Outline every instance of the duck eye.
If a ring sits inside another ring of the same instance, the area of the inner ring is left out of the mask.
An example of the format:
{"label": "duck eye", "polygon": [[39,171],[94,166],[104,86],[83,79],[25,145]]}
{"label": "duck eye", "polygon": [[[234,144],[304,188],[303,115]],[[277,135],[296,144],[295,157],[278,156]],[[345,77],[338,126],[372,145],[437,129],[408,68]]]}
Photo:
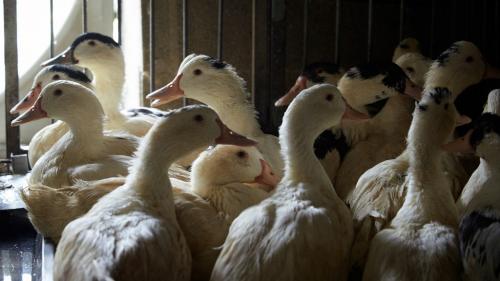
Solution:
{"label": "duck eye", "polygon": [[473,62],[474,60],[475,59],[471,56],[469,56],[466,58],[466,62],[469,63]]}
{"label": "duck eye", "polygon": [[239,151],[238,150],[237,155],[238,158],[242,158],[242,159],[246,157],[247,155],[247,153],[243,151]]}
{"label": "duck eye", "polygon": [[414,68],[410,67],[407,67],[406,70],[411,73],[413,73],[415,71]]}
{"label": "duck eye", "polygon": [[332,94],[328,94],[325,99],[328,101],[332,101],[333,99],[333,95]]}
{"label": "duck eye", "polygon": [[194,120],[197,122],[202,122],[204,120],[203,116],[198,114],[199,115],[196,115],[194,116]]}
{"label": "duck eye", "polygon": [[200,69],[195,69],[193,72],[193,74],[197,76],[203,73],[202,72]]}
{"label": "duck eye", "polygon": [[88,45],[93,46],[97,45],[96,44],[95,41],[90,41],[89,40]]}
{"label": "duck eye", "polygon": [[57,96],[61,96],[63,93],[63,91],[59,89],[57,89],[54,91],[54,95]]}

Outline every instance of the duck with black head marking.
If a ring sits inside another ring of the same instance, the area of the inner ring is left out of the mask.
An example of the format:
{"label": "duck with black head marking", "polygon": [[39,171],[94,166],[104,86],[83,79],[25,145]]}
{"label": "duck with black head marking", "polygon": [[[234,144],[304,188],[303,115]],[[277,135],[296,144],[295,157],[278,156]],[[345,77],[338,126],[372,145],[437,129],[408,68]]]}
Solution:
{"label": "duck with black head marking", "polygon": [[[11,114],[21,113],[27,110],[34,105],[44,87],[52,82],[61,80],[72,81],[92,90],[93,88],[90,78],[84,73],[82,69],[73,66],[56,64],[56,65],[47,66],[38,72],[34,79],[32,88],[19,103],[14,106],[10,111]],[[47,152],[62,136],[68,132],[69,128],[63,121],[57,121],[54,123],[46,126],[37,132],[32,138],[29,144],[28,155],[30,165],[33,167],[41,156]]]}
{"label": "duck with black head marking", "polygon": [[93,83],[95,87],[96,93],[103,107],[108,118],[106,125],[106,129],[113,130],[123,130],[138,136],[143,136],[159,117],[155,114],[140,114],[137,112],[126,115],[121,112],[122,108],[122,93],[124,92],[125,74],[125,60],[120,45],[110,37],[99,33],[91,32],[79,35],[67,49],[57,56],[41,64],[44,66],[55,64],[70,64],[88,68],[92,73],[94,78]]}

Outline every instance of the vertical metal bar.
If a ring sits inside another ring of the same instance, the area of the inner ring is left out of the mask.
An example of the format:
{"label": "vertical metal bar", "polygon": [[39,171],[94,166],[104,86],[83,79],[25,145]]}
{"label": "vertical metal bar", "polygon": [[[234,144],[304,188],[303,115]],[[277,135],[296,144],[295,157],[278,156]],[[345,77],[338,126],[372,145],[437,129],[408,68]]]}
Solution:
{"label": "vertical metal bar", "polygon": [[11,127],[10,124],[14,117],[10,114],[8,109],[12,108],[18,101],[19,88],[18,69],[17,32],[17,1],[7,0],[3,0],[4,10],[4,48],[5,70],[5,119],[6,141],[6,156],[9,157],[13,154],[18,154],[20,151],[20,132],[19,127]]}
{"label": "vertical metal bar", "polygon": [[53,0],[49,0],[49,4],[50,20],[50,44],[49,55],[51,59],[54,55],[54,24],[53,5]]}
{"label": "vertical metal bar", "polygon": [[335,48],[334,59],[336,64],[339,64],[339,60],[340,38],[341,26],[340,28],[341,22],[341,0],[336,0],[336,13],[335,32]]}
{"label": "vertical metal bar", "polygon": [[488,1],[482,1],[482,13],[481,32],[481,43],[480,48],[487,48],[487,30],[488,26],[487,21],[488,23],[488,16],[487,18],[488,12]]}
{"label": "vertical metal bar", "polygon": [[[496,34],[498,35],[500,32],[500,1],[495,1],[494,20],[494,33],[492,34]],[[494,36],[494,43],[495,49],[493,50],[499,50],[500,48],[500,38],[497,36]],[[496,51],[494,53],[494,58],[496,65],[500,64],[500,52]]]}
{"label": "vertical metal bar", "polygon": [[308,22],[309,4],[309,0],[304,0],[303,29],[303,58],[302,64],[304,68],[307,64],[308,60]]}
{"label": "vertical metal bar", "polygon": [[154,91],[155,89],[155,23],[154,25],[155,19],[155,0],[150,0],[150,9],[149,28],[149,32],[150,46],[149,44],[150,52],[150,70],[149,68],[150,76],[150,91]]}
{"label": "vertical metal bar", "polygon": [[122,8],[122,0],[117,0],[117,11],[118,29],[118,44],[122,45]]}
{"label": "vertical metal bar", "polygon": [[373,0],[368,0],[368,17],[367,36],[367,62],[369,62],[371,61],[372,51],[372,39],[373,19]]}
{"label": "vertical metal bar", "polygon": [[88,29],[88,25],[87,8],[87,0],[82,0],[83,2],[83,32],[86,33]]}
{"label": "vertical metal bar", "polygon": [[[182,38],[183,43],[182,52],[183,59],[187,56],[188,52],[189,45],[188,28],[188,0],[183,0],[182,3]],[[183,97],[182,102],[183,106],[187,106],[188,105],[188,101],[187,99]]]}
{"label": "vertical metal bar", "polygon": [[434,39],[435,35],[434,34],[436,19],[436,2],[437,1],[433,0],[431,2],[431,22],[430,26],[431,26],[429,34],[429,50],[431,57],[434,57],[434,44],[435,46]]}
{"label": "vertical metal bar", "polygon": [[400,10],[399,27],[399,41],[402,41],[405,35],[404,35],[405,11],[405,0],[401,0],[400,3]]}
{"label": "vertical metal bar", "polygon": [[217,36],[217,58],[221,60],[222,60],[223,54],[223,17],[224,1],[222,0],[218,0],[218,17]]}

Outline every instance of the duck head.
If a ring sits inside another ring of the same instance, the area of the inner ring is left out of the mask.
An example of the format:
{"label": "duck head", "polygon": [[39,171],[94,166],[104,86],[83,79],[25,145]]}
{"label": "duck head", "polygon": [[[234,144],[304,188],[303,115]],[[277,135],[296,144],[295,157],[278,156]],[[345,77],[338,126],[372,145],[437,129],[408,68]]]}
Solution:
{"label": "duck head", "polygon": [[78,65],[82,67],[91,68],[99,67],[108,61],[123,61],[123,55],[119,44],[110,37],[99,33],[90,32],[88,33],[84,33],[77,37],[67,49],[57,56],[42,63],[42,66],[46,66],[54,64],[71,64]]}
{"label": "duck head", "polygon": [[301,74],[297,79],[294,85],[287,93],[275,102],[276,107],[283,106],[287,105],[303,90],[314,85],[322,83],[326,83],[334,85],[337,85],[338,81],[343,75],[344,71],[340,66],[334,63],[326,62],[317,62],[305,66]]}
{"label": "duck head", "polygon": [[245,147],[230,145],[218,145],[205,151],[193,162],[192,169],[192,178],[193,188],[201,191],[210,186],[221,186],[233,183],[256,183],[268,186],[270,191],[279,183],[279,178],[275,175],[270,166],[263,158],[262,154],[254,146]]}
{"label": "duck head", "polygon": [[249,97],[246,93],[244,80],[239,76],[231,65],[206,55],[201,55],[191,54],[184,59],[179,68],[176,77],[169,83],[165,86],[148,95],[147,98],[152,101],[151,106],[156,107],[165,104],[183,97],[194,99],[209,105],[215,108],[214,103],[223,103],[229,100],[245,100]]}
{"label": "duck head", "polygon": [[62,80],[72,81],[80,84],[92,90],[91,79],[85,74],[83,70],[77,67],[56,64],[45,67],[36,75],[31,89],[10,111],[11,114],[21,113],[32,107],[35,102],[38,98],[43,88],[51,82]]}
{"label": "duck head", "polygon": [[396,47],[393,54],[392,62],[396,62],[397,59],[403,55],[409,53],[420,53],[420,45],[419,41],[414,38],[409,37],[404,39],[396,46]]}
{"label": "duck head", "polygon": [[395,62],[405,73],[409,78],[412,82],[421,87],[423,87],[425,82],[425,75],[428,71],[432,62],[433,61],[419,53],[407,53],[400,56]]}
{"label": "duck head", "polygon": [[404,94],[416,99],[420,98],[422,89],[410,81],[402,69],[397,65],[393,63],[386,65],[381,65],[368,64],[356,66],[349,69],[339,81],[338,87],[348,104],[358,111],[373,116],[380,112],[389,98],[399,94]]}
{"label": "duck head", "polygon": [[11,126],[17,126],[21,124],[44,118],[51,118],[64,121],[70,124],[86,122],[97,119],[102,123],[104,116],[104,112],[97,98],[90,89],[75,82],[62,80],[53,82],[44,87],[40,95],[32,107],[11,122]]}

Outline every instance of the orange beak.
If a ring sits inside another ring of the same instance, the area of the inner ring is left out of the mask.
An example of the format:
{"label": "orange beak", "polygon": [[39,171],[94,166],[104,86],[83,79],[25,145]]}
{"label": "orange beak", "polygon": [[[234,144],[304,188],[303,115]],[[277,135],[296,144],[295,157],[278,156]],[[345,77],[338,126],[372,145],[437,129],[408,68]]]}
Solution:
{"label": "orange beak", "polygon": [[260,160],[262,170],[260,175],[256,177],[252,183],[257,183],[270,186],[271,187],[275,187],[280,181],[279,177],[273,172],[271,167],[270,166],[265,160],[261,159]]}
{"label": "orange beak", "polygon": [[258,143],[238,134],[232,131],[224,124],[218,119],[216,120],[221,130],[221,134],[220,136],[216,138],[215,143],[218,144],[236,145],[239,146],[253,146],[257,144]]}
{"label": "orange beak", "polygon": [[404,95],[405,94],[409,96],[418,101],[420,101],[422,97],[422,95],[423,89],[419,86],[413,83],[411,80],[407,79],[406,80],[406,86],[404,91]]}
{"label": "orange beak", "polygon": [[277,107],[284,106],[290,104],[293,100],[302,90],[306,89],[307,78],[305,76],[301,75],[297,78],[296,82],[292,88],[286,94],[276,101],[274,105]]}
{"label": "orange beak", "polygon": [[47,113],[43,110],[41,104],[42,98],[40,97],[31,108],[15,119],[10,123],[12,127],[16,126],[36,120],[48,117]]}
{"label": "orange beak", "polygon": [[41,92],[41,86],[39,82],[34,88],[30,90],[26,96],[13,107],[10,111],[11,114],[15,114],[28,110],[37,100]]}
{"label": "orange beak", "polygon": [[473,120],[469,117],[465,115],[459,115],[456,119],[456,124],[454,125],[459,126],[460,126],[471,123],[472,121]]}
{"label": "orange beak", "polygon": [[72,47],[69,47],[59,55],[44,62],[40,65],[43,67],[56,64],[77,64],[78,62],[73,56],[73,49],[70,48]]}
{"label": "orange beak", "polygon": [[182,77],[183,73],[179,73],[174,79],[174,80],[169,83],[165,86],[147,95],[146,98],[152,100],[151,105],[153,107],[157,107],[161,105],[166,104],[173,101],[178,99],[184,96],[184,92],[180,87],[180,81]]}
{"label": "orange beak", "polygon": [[442,145],[442,149],[449,152],[468,153],[473,153],[476,151],[475,150],[470,143],[470,138],[472,134],[473,130],[469,130],[466,135],[462,137],[448,143]]}

